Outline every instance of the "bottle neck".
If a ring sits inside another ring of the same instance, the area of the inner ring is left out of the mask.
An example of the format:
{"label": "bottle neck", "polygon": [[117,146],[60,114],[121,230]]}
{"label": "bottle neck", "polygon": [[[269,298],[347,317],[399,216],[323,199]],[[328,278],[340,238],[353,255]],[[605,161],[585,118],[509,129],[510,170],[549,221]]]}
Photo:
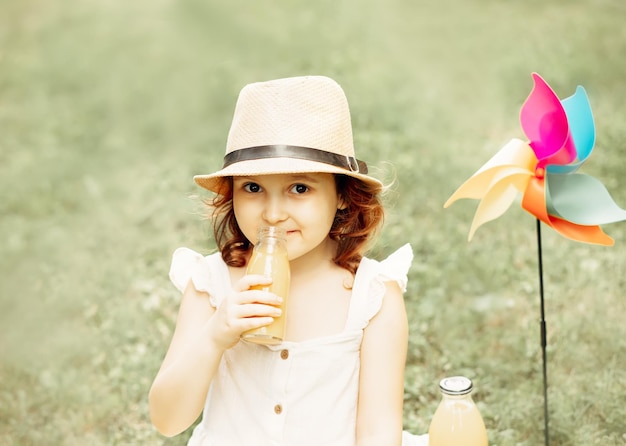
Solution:
{"label": "bottle neck", "polygon": [[255,249],[267,252],[286,252],[286,232],[282,229],[274,227],[264,227],[259,229],[257,236],[258,236],[257,242],[255,246]]}
{"label": "bottle neck", "polygon": [[468,400],[473,401],[471,393],[472,392],[460,395],[452,394],[448,394],[444,392],[441,392],[443,400],[457,401],[460,400]]}
{"label": "bottle neck", "polygon": [[266,242],[271,243],[286,243],[286,230],[276,227],[268,226],[270,227],[262,227],[258,229],[257,237],[258,243]]}

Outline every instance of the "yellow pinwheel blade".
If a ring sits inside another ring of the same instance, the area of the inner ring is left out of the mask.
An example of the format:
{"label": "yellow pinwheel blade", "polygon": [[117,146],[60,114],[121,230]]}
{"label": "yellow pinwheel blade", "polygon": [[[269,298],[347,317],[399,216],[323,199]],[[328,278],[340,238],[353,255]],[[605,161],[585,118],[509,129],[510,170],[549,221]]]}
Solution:
{"label": "yellow pinwheel blade", "polygon": [[517,196],[524,191],[532,174],[530,171],[518,168],[504,167],[498,171],[493,183],[487,192],[482,198],[477,209],[469,233],[468,240],[470,242],[476,230],[483,224],[493,220],[499,217],[506,212]]}
{"label": "yellow pinwheel blade", "polygon": [[[482,199],[495,184],[503,179],[506,175],[507,169],[511,169],[508,174],[523,172],[533,172],[538,161],[528,143],[517,139],[513,139],[501,149],[471,177],[454,192],[444,205],[445,209],[459,199],[465,198],[476,199]],[[523,188],[518,190],[523,191]],[[506,189],[499,189],[503,191]]]}

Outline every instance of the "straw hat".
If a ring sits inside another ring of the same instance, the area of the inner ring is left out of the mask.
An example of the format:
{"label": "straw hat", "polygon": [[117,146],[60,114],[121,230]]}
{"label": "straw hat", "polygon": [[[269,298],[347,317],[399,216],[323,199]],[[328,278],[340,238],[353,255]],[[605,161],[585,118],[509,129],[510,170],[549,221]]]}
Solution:
{"label": "straw hat", "polygon": [[235,109],[232,123],[228,136],[223,168],[211,174],[194,176],[194,181],[200,186],[219,193],[222,177],[293,173],[320,172],[347,175],[376,186],[383,186],[380,181],[367,175],[367,164],[355,158],[350,114],[347,99],[341,87],[332,79],[322,76],[303,76],[249,84],[241,90]]}

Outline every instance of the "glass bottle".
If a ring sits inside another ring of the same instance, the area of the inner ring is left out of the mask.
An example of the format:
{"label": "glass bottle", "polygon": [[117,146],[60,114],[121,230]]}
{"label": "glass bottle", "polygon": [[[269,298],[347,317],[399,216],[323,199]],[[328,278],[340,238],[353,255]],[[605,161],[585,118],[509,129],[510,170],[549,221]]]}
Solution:
{"label": "glass bottle", "polygon": [[286,230],[277,227],[261,227],[258,231],[257,241],[247,265],[246,274],[258,274],[267,276],[272,278],[272,284],[265,286],[257,286],[250,288],[271,292],[281,297],[283,301],[279,307],[282,311],[281,316],[275,317],[273,322],[269,325],[244,332],[241,337],[247,341],[262,344],[279,344],[284,340],[286,305],[290,284],[290,267],[287,253],[286,240]]}
{"label": "glass bottle", "polygon": [[471,380],[462,376],[443,378],[440,382],[440,388],[442,399],[432,419],[429,429],[429,446],[488,446],[488,439],[486,429],[481,415],[471,396],[473,385]]}

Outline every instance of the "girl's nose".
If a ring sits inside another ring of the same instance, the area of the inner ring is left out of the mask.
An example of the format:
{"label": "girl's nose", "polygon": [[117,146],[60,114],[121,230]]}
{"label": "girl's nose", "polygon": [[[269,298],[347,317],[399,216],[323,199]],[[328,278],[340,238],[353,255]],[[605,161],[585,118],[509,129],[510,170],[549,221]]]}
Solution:
{"label": "girl's nose", "polygon": [[263,217],[268,223],[273,224],[287,219],[286,204],[281,198],[277,197],[272,197],[267,200],[265,208],[263,213]]}

